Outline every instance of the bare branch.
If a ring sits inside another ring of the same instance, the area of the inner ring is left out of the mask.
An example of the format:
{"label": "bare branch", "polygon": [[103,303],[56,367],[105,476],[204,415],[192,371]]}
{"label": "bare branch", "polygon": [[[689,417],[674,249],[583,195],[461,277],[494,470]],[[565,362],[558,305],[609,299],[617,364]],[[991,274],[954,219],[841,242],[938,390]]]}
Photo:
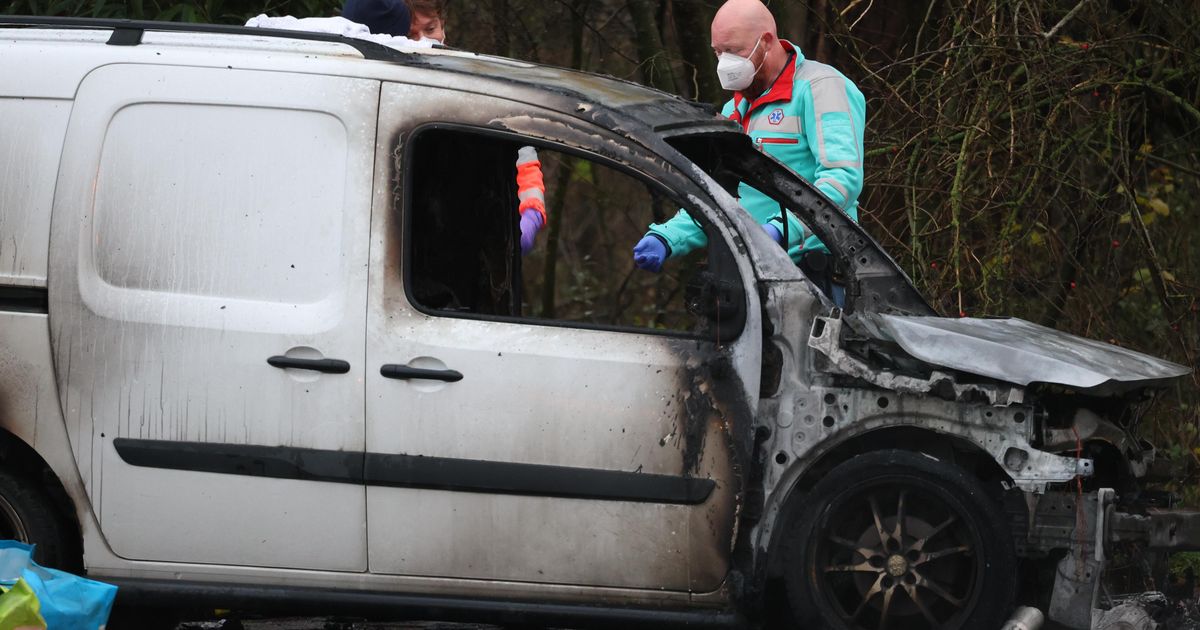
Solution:
{"label": "bare branch", "polygon": [[1090,0],[1080,0],[1073,9],[1072,9],[1053,27],[1049,31],[1042,33],[1043,38],[1047,40],[1054,38],[1057,34]]}

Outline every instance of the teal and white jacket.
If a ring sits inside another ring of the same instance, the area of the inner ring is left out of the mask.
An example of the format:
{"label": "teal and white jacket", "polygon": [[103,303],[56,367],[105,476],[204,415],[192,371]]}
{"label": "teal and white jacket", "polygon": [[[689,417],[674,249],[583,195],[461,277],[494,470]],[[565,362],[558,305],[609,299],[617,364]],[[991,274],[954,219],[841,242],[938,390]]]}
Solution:
{"label": "teal and white jacket", "polygon": [[[805,58],[799,49],[785,39],[779,42],[790,54],[789,62],[770,88],[753,101],[740,91],[724,107],[722,114],[740,123],[759,149],[766,152],[812,184],[857,222],[857,202],[863,183],[865,99],[855,84],[833,67]],[[649,232],[662,238],[670,248],[671,257],[681,256],[707,244],[706,235],[686,211],[682,210],[665,223],[651,225]],[[742,183],[738,191],[741,205],[761,224],[771,223],[783,233],[779,205],[764,194]],[[788,212],[788,253],[798,263],[803,252],[809,250],[827,251],[824,245]]]}

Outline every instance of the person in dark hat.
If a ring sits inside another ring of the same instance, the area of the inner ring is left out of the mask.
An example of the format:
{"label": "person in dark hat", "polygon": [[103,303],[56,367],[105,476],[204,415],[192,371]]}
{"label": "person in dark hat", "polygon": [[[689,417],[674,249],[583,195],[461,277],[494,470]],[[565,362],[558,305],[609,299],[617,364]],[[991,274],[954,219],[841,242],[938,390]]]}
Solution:
{"label": "person in dark hat", "polygon": [[342,17],[357,23],[367,26],[372,34],[382,34],[408,37],[411,24],[411,14],[404,0],[347,0],[342,10]]}

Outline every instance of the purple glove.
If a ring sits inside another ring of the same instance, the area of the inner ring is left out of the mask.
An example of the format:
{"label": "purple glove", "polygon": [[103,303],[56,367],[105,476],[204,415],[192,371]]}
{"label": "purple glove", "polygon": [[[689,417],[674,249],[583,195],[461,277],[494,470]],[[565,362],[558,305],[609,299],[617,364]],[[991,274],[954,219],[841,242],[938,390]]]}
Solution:
{"label": "purple glove", "polygon": [[538,232],[543,226],[543,219],[541,213],[535,210],[529,210],[521,213],[520,225],[520,244],[522,255],[528,255],[534,245],[535,238]]}
{"label": "purple glove", "polygon": [[657,273],[661,271],[662,265],[669,253],[666,243],[659,236],[648,234],[635,245],[633,251],[635,266],[641,269]]}
{"label": "purple glove", "polygon": [[782,245],[783,237],[779,229],[772,224],[768,223],[766,224],[762,224],[762,227],[769,237],[778,244]]}

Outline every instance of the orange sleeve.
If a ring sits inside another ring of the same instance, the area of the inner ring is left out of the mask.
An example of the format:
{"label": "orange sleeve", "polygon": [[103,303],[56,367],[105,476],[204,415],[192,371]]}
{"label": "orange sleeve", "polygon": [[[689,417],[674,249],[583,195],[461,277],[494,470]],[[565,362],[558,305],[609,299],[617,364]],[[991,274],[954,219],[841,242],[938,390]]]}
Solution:
{"label": "orange sleeve", "polygon": [[517,175],[516,179],[520,203],[519,208],[520,212],[530,209],[537,210],[542,216],[544,226],[546,224],[545,197],[545,187],[540,160],[534,160],[517,165]]}

